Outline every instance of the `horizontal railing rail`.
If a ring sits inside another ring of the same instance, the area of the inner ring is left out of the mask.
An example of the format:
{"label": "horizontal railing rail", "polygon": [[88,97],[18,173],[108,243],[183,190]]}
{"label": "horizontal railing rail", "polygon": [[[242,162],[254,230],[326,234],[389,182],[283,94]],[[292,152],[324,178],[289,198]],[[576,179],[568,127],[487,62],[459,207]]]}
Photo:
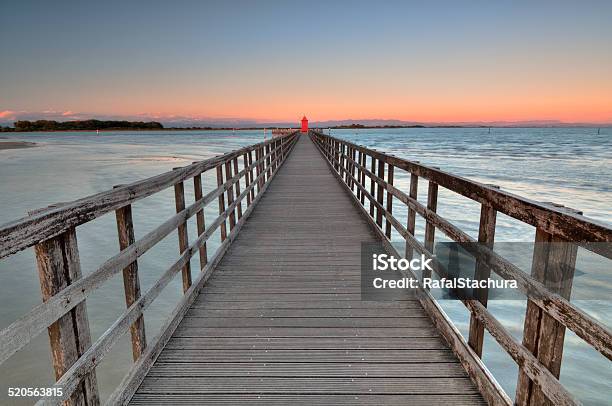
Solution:
{"label": "horizontal railing rail", "polygon": [[[311,137],[335,174],[367,217],[389,250],[399,256],[391,241],[391,232],[394,228],[406,241],[405,257],[412,257],[414,251],[432,259],[434,271],[441,277],[448,277],[447,269],[434,256],[435,229],[439,229],[452,240],[461,244],[476,260],[475,276],[484,280],[492,271],[503,278],[516,280],[519,289],[528,300],[523,343],[516,342],[508,331],[487,309],[488,292],[480,288],[473,299],[461,299],[471,314],[469,337],[465,340],[427,289],[418,288],[419,299],[486,399],[491,404],[512,404],[511,400],[486,368],[481,359],[485,329],[519,366],[519,379],[515,400],[517,405],[562,404],[580,404],[559,381],[565,328],[569,328],[608,359],[612,360],[612,332],[604,325],[569,302],[569,290],[558,281],[573,278],[578,245],[608,259],[612,258],[609,243],[612,239],[612,229],[573,210],[545,203],[540,203],[511,194],[496,187],[482,184],[415,162],[396,157],[317,132],[311,132]],[[536,243],[531,276],[493,250],[497,211],[536,227],[536,242],[564,242],[556,246]],[[439,186],[481,203],[480,226],[477,240],[436,213]],[[410,176],[410,189],[408,195],[394,185],[395,169],[405,170]],[[393,214],[393,197],[405,204],[408,210],[407,225],[402,225]],[[426,206],[417,200],[418,184],[421,178],[428,180],[428,197]],[[424,241],[420,243],[415,236],[416,214],[426,221]]]}
{"label": "horizontal railing rail", "polygon": [[227,162],[253,152],[277,142],[279,137],[256,144],[235,150],[229,153],[206,160],[195,162],[190,165],[143,180],[128,184],[67,203],[60,203],[44,209],[34,211],[31,215],[15,221],[0,225],[0,259],[29,247],[72,228],[92,220],[104,214],[125,206],[207,171]]}
{"label": "horizontal railing rail", "polygon": [[[75,201],[36,211],[27,217],[0,227],[0,258],[34,245],[44,301],[0,331],[0,365],[46,329],[49,335],[56,381],[53,396],[41,397],[38,404],[96,405],[100,403],[95,368],[124,334],[130,331],[134,364],[106,404],[123,404],[129,400],[201,288],[209,277],[297,141],[298,135],[294,132],[153,177]],[[116,215],[120,252],[86,275],[81,275],[76,234],[76,227],[114,210]],[[119,317],[95,342],[91,343],[85,298],[119,272],[123,273],[126,309]],[[176,214],[140,239],[135,241],[131,203],[170,187],[174,187]],[[137,259],[176,229],[178,233],[179,257],[145,293],[141,294]],[[182,275],[183,296],[155,338],[147,343],[143,313],[179,271]],[[202,173],[216,169],[217,187],[206,195],[202,194]],[[204,208],[216,200],[219,206],[219,214],[210,225],[205,225]],[[220,228],[221,244],[209,260],[206,242]],[[193,177],[195,202],[185,207],[184,181]],[[195,215],[197,222],[197,238],[190,245],[186,223]],[[201,271],[193,280],[189,261],[198,252]],[[239,171],[239,157],[244,163]]]}

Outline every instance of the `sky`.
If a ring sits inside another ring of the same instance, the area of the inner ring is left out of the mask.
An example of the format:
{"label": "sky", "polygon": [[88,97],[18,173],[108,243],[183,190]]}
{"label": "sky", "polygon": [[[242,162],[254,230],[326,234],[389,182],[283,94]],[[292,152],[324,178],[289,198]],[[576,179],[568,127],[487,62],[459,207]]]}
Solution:
{"label": "sky", "polygon": [[213,120],[297,121],[304,113],[312,120],[371,119],[393,119],[421,122],[457,122],[553,120],[612,124],[612,1],[333,1],[61,1],[0,0],[0,121],[8,122],[20,118],[52,118],[63,119],[123,117],[165,120]]}

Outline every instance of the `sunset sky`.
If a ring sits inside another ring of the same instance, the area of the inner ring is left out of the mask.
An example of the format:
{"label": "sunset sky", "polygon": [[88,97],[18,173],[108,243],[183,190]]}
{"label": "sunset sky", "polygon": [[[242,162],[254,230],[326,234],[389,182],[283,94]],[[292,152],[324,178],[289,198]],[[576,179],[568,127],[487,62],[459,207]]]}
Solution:
{"label": "sunset sky", "polygon": [[80,118],[99,117],[141,117],[162,120],[180,117],[196,120],[238,118],[265,121],[294,121],[304,113],[314,120],[369,119],[395,119],[426,122],[556,120],[568,122],[612,122],[612,1],[413,1],[160,1],[82,2],[84,1],[4,1],[0,7],[0,121],[6,122],[22,117]]}

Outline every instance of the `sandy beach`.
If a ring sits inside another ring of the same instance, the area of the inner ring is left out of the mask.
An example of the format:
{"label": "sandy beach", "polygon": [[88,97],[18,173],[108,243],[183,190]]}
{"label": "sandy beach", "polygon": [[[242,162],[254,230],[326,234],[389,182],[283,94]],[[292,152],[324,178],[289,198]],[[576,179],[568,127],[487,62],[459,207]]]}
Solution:
{"label": "sandy beach", "polygon": [[36,147],[37,145],[36,143],[21,141],[0,141],[0,150],[16,149],[27,148]]}

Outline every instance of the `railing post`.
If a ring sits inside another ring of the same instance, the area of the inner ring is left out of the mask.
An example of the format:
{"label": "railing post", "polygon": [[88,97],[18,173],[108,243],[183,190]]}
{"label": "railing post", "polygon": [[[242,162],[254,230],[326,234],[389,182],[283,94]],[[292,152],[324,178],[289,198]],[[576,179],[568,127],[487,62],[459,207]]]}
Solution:
{"label": "railing post", "polygon": [[350,181],[351,183],[351,190],[352,192],[355,188],[359,191],[359,188],[355,186],[355,181],[354,181],[356,166],[355,167],[356,154],[356,150],[352,146],[351,151],[351,175],[352,177]]}
{"label": "railing post", "polygon": [[[366,167],[366,163],[367,157],[366,153],[362,152],[361,155],[361,166],[362,166],[360,178],[360,183],[361,185],[364,189],[365,191],[366,185],[366,180],[365,182],[366,175],[364,170],[362,169]],[[360,201],[362,206],[366,205],[365,204],[365,194],[362,190],[360,197]]]}
{"label": "railing post", "polygon": [[[240,200],[237,205],[237,218],[239,221],[242,217],[242,203]],[[238,158],[234,158],[233,163],[234,175],[238,175],[239,171],[238,166]],[[235,187],[236,198],[241,195],[240,194],[240,177],[239,177],[236,182]]]}
{"label": "railing post", "polygon": [[[383,213],[381,207],[383,203],[383,199],[384,189],[383,185],[377,182],[377,194],[376,198],[380,206],[377,207],[376,216],[376,223],[382,231],[383,225]],[[377,175],[379,179],[384,181],[385,162],[380,158],[378,161],[378,168]]]}
{"label": "railing post", "polygon": [[335,169],[339,174],[340,172],[339,164],[340,162],[339,149],[339,145],[338,141],[333,140],[334,150],[334,156],[335,160],[334,165]]}
{"label": "railing post", "polygon": [[[226,182],[230,182],[233,176],[232,171],[232,162],[228,160],[225,164],[225,178]],[[234,200],[234,186],[232,183],[227,189],[227,207],[231,206]],[[229,227],[230,233],[235,226],[236,222],[235,211],[234,207],[229,214]]]}
{"label": "railing post", "polygon": [[[247,157],[248,158],[249,172],[250,182],[253,183],[254,181],[254,168],[252,167],[253,161],[252,152],[254,151],[249,151]],[[253,186],[250,191],[251,202],[254,200],[255,196],[255,190],[256,192],[255,186]]]}
{"label": "railing post", "polygon": [[[374,177],[376,174],[376,160],[373,155],[370,156],[371,160],[371,171],[372,176],[370,176],[370,194],[374,200],[375,198],[375,182]],[[373,219],[375,215],[375,206],[371,200],[369,203],[369,209],[370,215]]]}
{"label": "railing post", "polygon": [[[249,167],[248,158],[248,153],[243,154],[243,164],[245,171],[245,190],[249,190],[248,189],[251,183],[250,174],[250,172],[247,168]],[[249,191],[246,196],[247,204],[247,209],[251,204],[251,191]]]}
{"label": "railing post", "polygon": [[[217,183],[218,187],[221,187],[223,184],[223,173],[222,164],[218,164],[220,165],[216,167]],[[224,192],[222,191],[219,195],[218,199],[219,205],[219,215],[223,215],[225,211],[225,205]],[[221,242],[224,242],[227,236],[226,219],[223,219],[222,224],[221,222],[220,228]]]}
{"label": "railing post", "polygon": [[266,178],[266,183],[270,178],[272,173],[271,162],[271,157],[270,153],[271,149],[270,148],[270,144],[265,145],[265,153],[267,156],[265,160],[267,177]]}
{"label": "railing post", "polygon": [[260,163],[258,164],[260,168],[261,180],[260,178],[259,184],[258,193],[260,192],[264,185],[266,181],[265,165],[264,152],[264,147],[259,146],[261,147],[258,148],[259,152],[259,157]]}
{"label": "railing post", "polygon": [[[555,236],[540,229],[536,229],[535,244],[532,265],[532,277],[545,285],[548,290],[569,300],[571,292],[577,254],[577,245]],[[565,332],[565,327],[528,299],[523,335],[523,345],[533,353],[537,358],[555,377],[559,378],[561,365]],[[553,405],[536,385],[534,385],[521,367],[519,373],[515,403],[520,406]],[[576,214],[583,214],[578,211],[555,204],[557,209],[562,208],[566,211]]]}
{"label": "railing post", "polygon": [[[202,235],[205,231],[205,218],[203,208],[197,211],[196,217],[198,237]],[[194,176],[194,184],[195,200],[198,201],[203,197],[202,185],[201,174],[197,174],[199,175]],[[203,271],[207,263],[207,245],[205,240],[199,249],[200,265],[200,270]]]}
{"label": "railing post", "polygon": [[[60,235],[39,243],[35,247],[35,251],[40,281],[43,302],[45,302],[81,277],[81,270],[75,229],[71,228]],[[48,331],[56,380],[59,380],[91,345],[91,339],[87,314],[86,302],[84,300],[48,327]],[[98,392],[96,375],[94,369],[84,377],[82,382],[64,405],[99,405],[100,401]]]}
{"label": "railing post", "polygon": [[[357,155],[357,161],[359,165],[357,168],[357,176],[358,184],[361,185],[361,181],[362,169],[361,170],[363,152],[358,150]],[[361,201],[362,192],[360,187],[357,187],[357,192],[356,190],[357,198],[357,199]]]}
{"label": "railing post", "polygon": [[[127,205],[116,210],[116,218],[119,242],[119,247],[121,251],[127,248],[135,242],[134,230],[132,216],[131,205]],[[126,306],[129,308],[141,295],[137,260],[136,260],[123,269],[123,280]],[[146,345],[146,340],[144,319],[142,314],[138,318],[130,327],[132,346],[133,360],[135,361],[141,356],[145,349]]]}
{"label": "railing post", "polygon": [[[435,227],[430,221],[426,221],[424,241],[424,246],[430,253],[434,254]],[[435,182],[429,181],[428,184],[428,191],[427,208],[435,213],[437,209],[438,185]],[[427,269],[423,269],[423,278],[431,278],[431,270]]]}
{"label": "railing post", "polygon": [[[407,216],[407,232],[414,236],[415,232],[416,220],[416,211],[409,206]],[[412,199],[417,200],[418,194],[418,175],[411,173],[410,180],[410,186],[409,195]],[[413,248],[410,244],[408,239],[406,239],[406,244],[405,255],[406,259],[411,260],[413,257]]]}
{"label": "railing post", "polygon": [[[496,223],[496,210],[492,208],[489,204],[483,203],[481,206],[480,223],[479,227],[478,244],[493,249]],[[482,357],[484,334],[484,326],[472,313],[470,319],[468,343],[478,356]],[[490,276],[490,269],[486,263],[477,258],[476,263],[474,280],[487,280]],[[488,288],[482,288],[473,290],[474,299],[478,300],[484,307],[487,307],[488,299]],[[493,187],[499,188],[497,185]]]}
{"label": "railing post", "polygon": [[[392,211],[393,195],[387,189],[386,209],[389,215],[391,215]],[[394,167],[390,164],[388,165],[387,182],[389,185],[393,185],[394,171]],[[391,223],[387,217],[386,222],[386,227],[385,234],[387,238],[391,239]]]}
{"label": "railing post", "polygon": [[[174,185],[176,213],[178,213],[185,209],[184,182],[179,182]],[[186,221],[178,225],[179,250],[181,255],[189,247]],[[187,261],[182,270],[183,293],[187,291],[192,283],[190,262]]]}

